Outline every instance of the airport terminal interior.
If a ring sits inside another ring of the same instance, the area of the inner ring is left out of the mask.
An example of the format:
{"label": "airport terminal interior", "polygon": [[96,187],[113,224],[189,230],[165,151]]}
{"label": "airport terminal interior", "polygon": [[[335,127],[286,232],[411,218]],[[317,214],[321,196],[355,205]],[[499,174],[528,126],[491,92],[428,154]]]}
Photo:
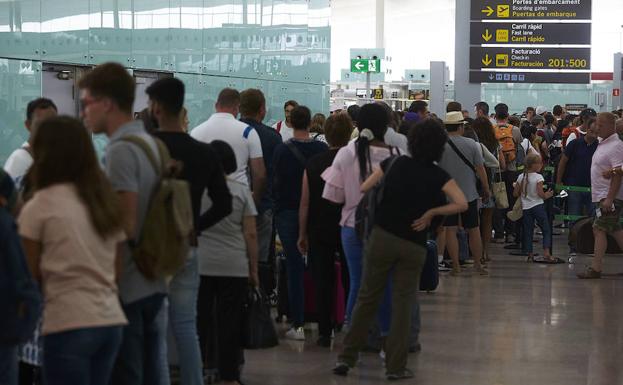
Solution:
{"label": "airport terminal interior", "polygon": [[297,385],[401,383],[427,385],[623,385],[623,31],[623,0],[4,0],[0,2],[0,319],[0,385]]}

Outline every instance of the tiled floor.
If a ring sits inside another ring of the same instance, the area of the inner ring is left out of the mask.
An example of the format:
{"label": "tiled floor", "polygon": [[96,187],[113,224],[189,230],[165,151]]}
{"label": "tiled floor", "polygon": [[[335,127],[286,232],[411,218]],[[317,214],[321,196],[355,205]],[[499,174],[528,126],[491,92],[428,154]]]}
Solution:
{"label": "tiled floor", "polygon": [[[594,281],[579,281],[574,272],[590,260],[580,256],[576,265],[541,265],[524,263],[522,257],[509,256],[500,245],[493,245],[489,277],[469,276],[457,278],[443,275],[438,291],[432,294],[421,294],[423,330],[420,337],[424,351],[410,356],[409,367],[414,370],[416,377],[403,383],[433,385],[441,384],[466,385],[623,385],[623,277],[610,276]],[[248,352],[244,380],[248,385],[267,385],[376,384],[385,382],[382,363],[377,354],[368,353],[362,356],[362,363],[345,378],[333,376],[331,370],[341,345],[339,334],[332,350],[317,347],[311,333],[306,342],[283,341],[279,347],[269,350]],[[605,272],[623,272],[623,257],[614,256],[607,259]],[[557,248],[555,255],[567,257],[563,247],[564,235],[555,238]]]}

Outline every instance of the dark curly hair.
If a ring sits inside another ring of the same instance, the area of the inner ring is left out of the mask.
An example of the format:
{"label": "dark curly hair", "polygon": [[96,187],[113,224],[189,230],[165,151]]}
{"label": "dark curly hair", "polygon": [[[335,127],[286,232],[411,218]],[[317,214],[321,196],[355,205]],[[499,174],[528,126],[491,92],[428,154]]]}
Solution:
{"label": "dark curly hair", "polygon": [[438,162],[442,157],[448,137],[443,123],[438,119],[431,118],[419,122],[409,131],[408,138],[409,149],[413,159],[425,163],[429,163]]}

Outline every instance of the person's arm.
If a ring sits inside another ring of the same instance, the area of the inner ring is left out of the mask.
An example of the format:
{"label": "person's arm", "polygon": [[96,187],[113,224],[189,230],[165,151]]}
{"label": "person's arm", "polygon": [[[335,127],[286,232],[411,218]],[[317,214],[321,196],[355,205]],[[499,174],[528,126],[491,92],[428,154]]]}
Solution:
{"label": "person's arm", "polygon": [[486,171],[483,165],[478,165],[480,166],[475,166],[475,168],[479,178],[481,181],[483,189],[483,195],[482,200],[486,201],[490,198],[491,194],[490,188],[489,187],[488,178],[486,172]]}
{"label": "person's arm", "polygon": [[124,230],[129,240],[134,240],[137,234],[137,228],[136,230],[137,221],[138,194],[135,192],[123,191],[119,191],[118,194],[123,213],[124,219]]}
{"label": "person's arm", "polygon": [[[521,182],[515,182],[514,185],[513,195],[516,199],[517,198],[521,195],[521,192],[523,188],[524,178],[522,178]],[[524,176],[526,175],[524,174],[523,174]]]}
{"label": "person's arm", "polygon": [[543,191],[543,181],[539,181],[537,184],[537,193],[539,197],[545,200],[546,200],[552,197],[554,194],[553,190],[546,191],[548,192]]}
{"label": "person's arm", "polygon": [[42,243],[22,236],[22,244],[27,263],[30,271],[33,277],[36,281],[41,282],[40,261],[41,254],[42,250]]}
{"label": "person's arm", "polygon": [[504,155],[498,150],[498,159],[500,167],[500,171],[505,171],[507,167]]}
{"label": "person's arm", "polygon": [[213,157],[215,165],[205,181],[205,185],[207,193],[213,203],[210,208],[200,215],[197,232],[200,233],[211,227],[232,213],[232,196],[228,188],[224,172],[221,165],[216,156]]}
{"label": "person's arm", "polygon": [[557,172],[556,180],[556,184],[558,185],[562,185],[562,180],[564,175],[566,171],[567,164],[569,160],[568,155],[563,153],[560,159]]}
{"label": "person's arm", "polygon": [[255,216],[243,216],[243,234],[247,249],[249,268],[249,283],[255,287],[259,287],[258,262],[258,246],[257,237],[256,220]]}
{"label": "person's arm", "polygon": [[421,217],[414,221],[411,227],[415,231],[423,231],[430,226],[432,219],[436,216],[444,216],[451,215],[466,211],[468,208],[468,203],[462,191],[454,179],[450,179],[443,187],[442,190],[449,199],[450,202],[442,206],[441,206],[427,210]]}
{"label": "person's arm", "polygon": [[263,158],[255,158],[249,160],[249,165],[251,173],[253,192],[253,199],[258,206],[266,188],[266,170]]}
{"label": "person's arm", "polygon": [[360,188],[362,193],[365,193],[370,190],[376,185],[379,183],[382,178],[384,174],[384,173],[381,167],[379,167],[363,182]]}
{"label": "person's arm", "polygon": [[297,244],[299,250],[301,254],[307,254],[308,250],[308,238],[307,227],[309,208],[309,184],[308,180],[307,171],[304,171],[302,182],[302,186],[300,203],[299,210],[299,236]]}
{"label": "person's arm", "polygon": [[607,197],[601,201],[600,205],[602,211],[607,212],[611,212],[614,201],[621,187],[622,175],[617,173],[616,175],[613,175],[610,181],[610,186]]}

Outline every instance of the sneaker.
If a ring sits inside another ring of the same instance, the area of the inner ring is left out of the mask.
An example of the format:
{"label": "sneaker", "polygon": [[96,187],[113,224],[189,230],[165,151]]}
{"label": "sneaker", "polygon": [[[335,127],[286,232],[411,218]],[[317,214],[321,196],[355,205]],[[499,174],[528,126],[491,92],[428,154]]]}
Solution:
{"label": "sneaker", "polygon": [[340,362],[338,361],[333,369],[333,374],[341,376],[347,376],[349,369],[350,371],[350,366],[344,362]]}
{"label": "sneaker", "polygon": [[484,276],[490,275],[489,274],[485,267],[481,266],[473,268],[475,273],[476,271],[479,275]]}
{"label": "sneaker", "polygon": [[304,341],[305,339],[305,335],[304,330],[302,327],[294,328],[295,327],[292,328],[286,332],[285,336],[287,339],[299,341]]}
{"label": "sneaker", "polygon": [[453,270],[449,267],[445,265],[447,264],[442,263],[440,265],[439,263],[438,270],[441,272],[447,272]]}
{"label": "sneaker", "polygon": [[473,259],[469,258],[471,259],[468,259],[464,260],[464,264],[469,265],[473,265],[475,263]]}
{"label": "sneaker", "polygon": [[587,267],[585,272],[581,273],[578,273],[577,276],[580,279],[600,279],[601,277],[601,272],[596,271],[591,268],[593,267]]}
{"label": "sneaker", "polygon": [[414,373],[409,369],[406,368],[396,373],[386,373],[386,378],[391,381],[405,379],[413,378],[414,377]]}

